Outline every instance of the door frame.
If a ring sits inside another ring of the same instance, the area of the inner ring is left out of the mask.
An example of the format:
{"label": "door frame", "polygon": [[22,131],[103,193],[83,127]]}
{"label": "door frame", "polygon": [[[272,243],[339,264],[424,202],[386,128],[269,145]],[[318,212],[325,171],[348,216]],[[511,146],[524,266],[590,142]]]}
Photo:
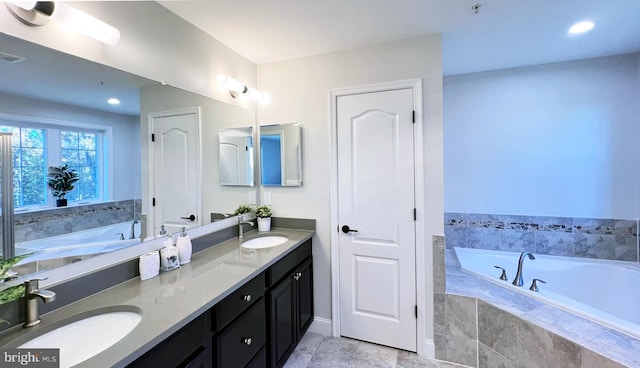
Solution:
{"label": "door frame", "polygon": [[331,139],[330,198],[331,214],[330,222],[331,280],[332,336],[336,337],[340,336],[340,292],[339,249],[338,184],[337,109],[338,97],[357,94],[380,92],[401,89],[411,89],[413,94],[413,101],[415,113],[414,136],[414,176],[415,205],[417,211],[415,240],[416,244],[415,264],[416,276],[416,301],[418,309],[418,316],[416,320],[416,343],[418,356],[431,356],[434,352],[428,352],[425,339],[427,318],[426,307],[426,294],[427,281],[425,277],[426,270],[425,253],[425,204],[423,122],[423,111],[422,78],[402,80],[334,89],[330,89]]}
{"label": "door frame", "polygon": [[195,226],[202,225],[202,206],[201,202],[202,198],[202,150],[201,117],[201,108],[197,106],[170,110],[166,110],[148,113],[148,122],[149,142],[147,151],[149,170],[148,175],[149,179],[148,188],[149,198],[145,200],[149,203],[147,217],[147,229],[151,228],[151,232],[147,232],[148,236],[153,236],[156,228],[155,212],[151,203],[152,199],[155,195],[155,157],[154,146],[151,141],[151,135],[154,131],[154,123],[156,118],[180,115],[195,114],[196,122],[196,155],[197,159],[196,170],[196,188],[197,220]]}

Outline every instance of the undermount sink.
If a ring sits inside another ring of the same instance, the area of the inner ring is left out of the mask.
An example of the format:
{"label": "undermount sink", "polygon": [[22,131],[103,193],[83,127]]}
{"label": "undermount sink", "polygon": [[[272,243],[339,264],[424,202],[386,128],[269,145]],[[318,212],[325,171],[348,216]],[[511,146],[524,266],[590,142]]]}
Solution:
{"label": "undermount sink", "polygon": [[254,238],[241,243],[242,247],[250,249],[259,249],[272,247],[280,245],[286,242],[288,238],[284,236],[271,235],[269,236],[263,236]]}
{"label": "undermount sink", "polygon": [[127,335],[138,325],[142,318],[141,311],[137,307],[106,310],[98,310],[80,319],[71,318],[70,322],[43,334],[41,334],[18,346],[18,348],[60,348],[60,367],[69,367],[84,361],[105,350],[115,344]]}

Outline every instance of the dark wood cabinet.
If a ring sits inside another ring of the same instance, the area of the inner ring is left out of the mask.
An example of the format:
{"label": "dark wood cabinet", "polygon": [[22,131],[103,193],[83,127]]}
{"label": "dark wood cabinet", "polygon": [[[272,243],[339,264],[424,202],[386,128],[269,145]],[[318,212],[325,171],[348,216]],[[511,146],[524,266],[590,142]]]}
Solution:
{"label": "dark wood cabinet", "polygon": [[209,313],[205,313],[194,320],[179,330],[156,346],[132,363],[127,366],[130,368],[145,368],[152,367],[157,368],[196,367],[211,367],[211,351],[209,347],[209,343],[210,335],[208,326]]}
{"label": "dark wood cabinet", "polygon": [[217,367],[222,368],[232,368],[236,367],[241,368],[247,366],[260,351],[264,348],[266,341],[266,324],[264,298],[263,297],[237,319],[227,327],[215,336],[216,346],[216,355]]}
{"label": "dark wood cabinet", "polygon": [[250,280],[206,312],[163,341],[132,363],[127,367],[207,368],[211,367],[224,368],[249,368],[282,367],[313,320],[313,279],[311,249],[310,239],[262,273]]}
{"label": "dark wood cabinet", "polygon": [[[267,306],[269,337],[268,345],[269,361],[271,367],[282,367],[295,348],[313,320],[313,289],[311,247],[310,240],[270,269],[272,278],[274,284],[267,293],[268,302]],[[282,264],[289,265],[288,272],[282,272],[281,267],[274,267]],[[274,275],[282,276],[278,281]]]}

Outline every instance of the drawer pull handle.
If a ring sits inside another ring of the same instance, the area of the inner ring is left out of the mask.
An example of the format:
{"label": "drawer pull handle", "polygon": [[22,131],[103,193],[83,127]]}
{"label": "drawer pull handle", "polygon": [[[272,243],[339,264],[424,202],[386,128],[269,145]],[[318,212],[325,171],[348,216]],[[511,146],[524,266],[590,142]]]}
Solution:
{"label": "drawer pull handle", "polygon": [[252,298],[251,294],[246,294],[248,295],[243,295],[242,298],[244,301],[249,302],[253,299]]}
{"label": "drawer pull handle", "polygon": [[249,338],[244,338],[242,339],[242,343],[249,346],[250,345],[252,344],[252,340],[249,336]]}
{"label": "drawer pull handle", "polygon": [[302,277],[302,273],[300,272],[296,272],[298,273],[294,274],[293,278],[297,281]]}

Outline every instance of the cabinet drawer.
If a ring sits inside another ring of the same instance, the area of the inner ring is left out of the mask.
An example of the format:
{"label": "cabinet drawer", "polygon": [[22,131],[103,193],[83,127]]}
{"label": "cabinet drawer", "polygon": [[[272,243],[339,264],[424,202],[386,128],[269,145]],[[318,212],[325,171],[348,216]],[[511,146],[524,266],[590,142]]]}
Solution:
{"label": "cabinet drawer", "polygon": [[238,316],[264,296],[265,288],[265,274],[262,273],[241,287],[226,298],[216,306],[215,319],[216,324],[213,329],[219,331],[232,321]]}
{"label": "cabinet drawer", "polygon": [[266,347],[263,347],[254,358],[245,368],[262,368],[267,367],[267,354]]}
{"label": "cabinet drawer", "polygon": [[249,363],[259,350],[265,345],[266,339],[266,323],[264,297],[257,302],[246,312],[217,337],[218,367],[243,367]]}
{"label": "cabinet drawer", "polygon": [[271,287],[277,283],[284,277],[289,275],[293,271],[295,267],[312,254],[312,246],[311,239],[309,239],[289,254],[272,266],[270,268],[267,272],[267,276],[268,286]]}
{"label": "cabinet drawer", "polygon": [[205,313],[179,330],[129,365],[127,368],[142,367],[140,368],[160,366],[158,362],[162,362],[162,366],[171,367],[181,367],[188,366],[189,362],[202,355],[205,359],[210,354],[209,345],[209,335],[207,331],[208,326],[205,322],[207,317]]}

